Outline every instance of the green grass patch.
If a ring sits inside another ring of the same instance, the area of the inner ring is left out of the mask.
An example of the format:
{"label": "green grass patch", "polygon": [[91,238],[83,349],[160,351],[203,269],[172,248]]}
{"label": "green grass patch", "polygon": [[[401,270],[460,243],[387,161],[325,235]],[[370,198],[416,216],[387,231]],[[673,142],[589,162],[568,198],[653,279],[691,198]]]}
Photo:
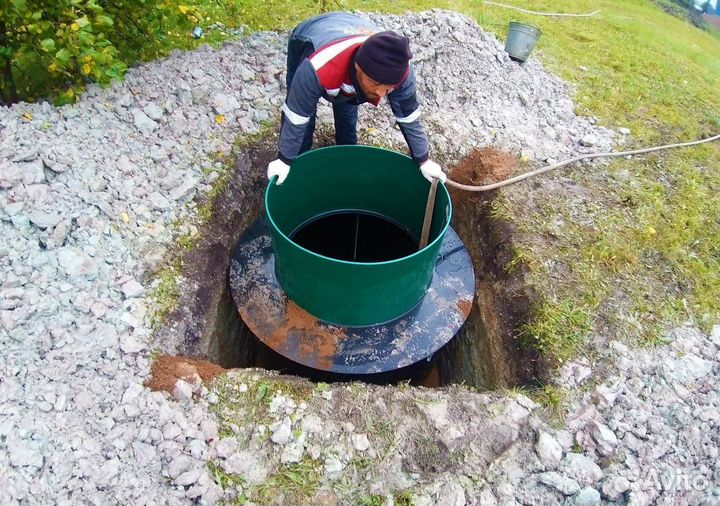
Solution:
{"label": "green grass patch", "polygon": [[575,301],[565,299],[558,301],[545,300],[540,307],[534,310],[535,318],[521,330],[520,336],[526,343],[531,345],[543,353],[550,353],[561,362],[565,361],[575,355],[592,328],[592,317],[589,308],[578,305]]}
{"label": "green grass patch", "polygon": [[267,504],[272,504],[279,496],[283,496],[283,504],[306,504],[316,493],[319,487],[320,479],[320,464],[310,459],[306,459],[298,463],[281,465],[277,472],[268,477],[266,481],[255,488],[252,497],[255,502],[262,505]]}
{"label": "green grass patch", "polygon": [[272,399],[278,394],[291,398],[298,404],[311,398],[314,390],[311,384],[298,381],[287,381],[279,379],[259,379],[249,374],[242,377],[235,376],[231,379],[224,377],[218,378],[213,384],[213,391],[218,397],[218,402],[210,407],[217,417],[219,431],[222,435],[234,437],[235,433],[232,426],[254,427],[259,424],[267,425],[273,421],[269,410]]}
{"label": "green grass patch", "polygon": [[175,307],[179,298],[180,293],[178,283],[182,263],[178,260],[160,272],[157,278],[158,282],[157,286],[153,289],[149,295],[153,310],[150,320],[151,328],[156,331],[163,324],[170,313]]}
{"label": "green grass patch", "polygon": [[564,419],[565,409],[567,398],[567,394],[564,389],[551,385],[547,385],[541,388],[527,391],[530,398],[545,408],[549,415],[551,420],[561,424]]}
{"label": "green grass patch", "polygon": [[363,506],[383,506],[386,502],[386,497],[380,494],[369,494],[371,495],[364,496],[360,498],[360,504]]}
{"label": "green grass patch", "polygon": [[412,506],[414,503],[413,494],[408,490],[403,491],[394,493],[394,503],[398,506]]}

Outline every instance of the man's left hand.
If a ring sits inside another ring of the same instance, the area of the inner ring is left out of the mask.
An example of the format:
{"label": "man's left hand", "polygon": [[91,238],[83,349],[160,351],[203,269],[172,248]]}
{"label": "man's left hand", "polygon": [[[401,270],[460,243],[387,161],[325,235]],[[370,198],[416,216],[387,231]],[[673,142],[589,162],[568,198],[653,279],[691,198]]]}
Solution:
{"label": "man's left hand", "polygon": [[447,178],[446,174],[442,170],[438,164],[431,160],[427,160],[421,164],[420,167],[422,174],[426,179],[432,183],[433,178],[438,178],[441,182],[445,183]]}

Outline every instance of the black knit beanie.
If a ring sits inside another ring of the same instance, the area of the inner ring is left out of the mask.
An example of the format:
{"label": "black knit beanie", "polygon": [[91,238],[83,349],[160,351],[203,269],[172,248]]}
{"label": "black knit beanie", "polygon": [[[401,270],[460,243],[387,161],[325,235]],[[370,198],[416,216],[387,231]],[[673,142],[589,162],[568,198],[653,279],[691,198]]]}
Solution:
{"label": "black knit beanie", "polygon": [[403,79],[408,69],[408,63],[412,56],[409,46],[409,39],[392,31],[384,31],[372,35],[362,44],[357,53],[355,61],[366,75],[381,84],[392,85],[397,84]]}

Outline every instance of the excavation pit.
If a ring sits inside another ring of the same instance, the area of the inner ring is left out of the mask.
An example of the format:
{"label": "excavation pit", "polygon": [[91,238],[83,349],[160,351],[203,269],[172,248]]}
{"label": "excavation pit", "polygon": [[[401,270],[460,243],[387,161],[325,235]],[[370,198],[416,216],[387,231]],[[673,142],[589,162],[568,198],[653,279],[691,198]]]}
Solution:
{"label": "excavation pit", "polygon": [[418,248],[430,184],[418,172],[416,164],[408,157],[392,151],[364,146],[338,146],[313,150],[298,157],[284,185],[268,184],[265,200],[266,213],[240,239],[230,267],[230,289],[243,321],[261,342],[291,362],[313,370],[312,378],[376,380],[380,378],[412,379],[397,371],[414,374],[418,370],[426,370],[436,352],[456,334],[467,317],[474,293],[474,278],[471,260],[461,240],[449,226],[452,210],[449,195],[444,186],[437,194],[427,247]]}
{"label": "excavation pit", "polygon": [[[535,385],[545,380],[546,368],[536,351],[516,337],[529,315],[533,293],[525,284],[522,264],[511,271],[506,268],[512,257],[513,226],[491,216],[490,205],[496,196],[495,192],[479,195],[453,194],[454,211],[451,231],[462,240],[474,265],[474,295],[458,302],[457,307],[468,318],[451,341],[426,359],[393,371],[358,375],[351,374],[327,375],[321,370],[292,362],[263,343],[240,316],[230,290],[230,265],[239,238],[247,235],[260,220],[266,186],[262,168],[276,155],[276,138],[268,137],[245,147],[237,157],[235,172],[226,190],[220,194],[213,206],[211,219],[201,229],[197,246],[184,255],[182,278],[188,280],[181,291],[179,303],[158,334],[161,348],[171,353],[208,360],[225,368],[265,368],[303,376],[315,381],[359,380],[377,383],[391,383],[410,380],[413,385],[440,386],[460,383],[480,389],[506,388],[521,385]],[[491,179],[497,179],[503,170],[494,165],[494,161],[505,163],[514,158],[500,152],[475,152],[459,162],[451,175],[460,182],[481,183],[473,171],[480,170]],[[326,324],[317,318],[309,317],[301,324]],[[289,308],[298,318],[297,306]]]}

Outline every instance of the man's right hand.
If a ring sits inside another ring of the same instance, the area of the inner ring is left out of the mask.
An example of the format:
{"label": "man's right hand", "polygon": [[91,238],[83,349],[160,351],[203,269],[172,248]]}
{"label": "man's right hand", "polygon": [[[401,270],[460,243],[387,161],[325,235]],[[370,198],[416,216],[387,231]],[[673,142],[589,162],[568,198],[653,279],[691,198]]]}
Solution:
{"label": "man's right hand", "polygon": [[267,176],[271,181],[274,176],[278,177],[276,184],[279,185],[283,183],[287,177],[291,167],[281,160],[277,159],[269,163],[267,170]]}

